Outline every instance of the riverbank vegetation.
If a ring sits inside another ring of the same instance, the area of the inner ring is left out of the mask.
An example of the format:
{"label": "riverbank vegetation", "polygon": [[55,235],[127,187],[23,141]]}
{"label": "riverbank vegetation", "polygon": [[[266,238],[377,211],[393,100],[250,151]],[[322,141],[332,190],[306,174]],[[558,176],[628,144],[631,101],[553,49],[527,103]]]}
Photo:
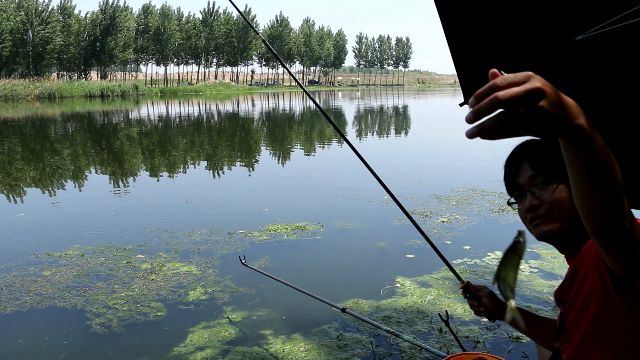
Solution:
{"label": "riverbank vegetation", "polygon": [[[197,13],[186,13],[179,7],[173,7],[165,3],[159,7],[148,1],[137,10],[119,0],[101,0],[96,10],[82,14],[71,0],[61,0],[54,6],[51,0],[0,0],[0,78],[6,80],[29,80],[25,82],[3,82],[0,86],[0,98],[20,99],[74,97],[105,97],[193,92],[197,93],[218,92],[226,89],[217,84],[198,89],[191,87],[202,83],[234,83],[238,85],[292,85],[292,81],[274,58],[264,47],[239,15],[210,1]],[[385,85],[400,83],[399,69],[408,70],[412,54],[410,37],[370,36],[360,33],[353,48],[357,75],[344,78],[336,74],[343,68],[348,53],[347,38],[341,28],[334,32],[330,27],[319,25],[309,16],[295,29],[282,11],[265,25],[261,27],[250,7],[246,6],[243,12],[305,84],[346,85],[374,84]],[[189,90],[148,90],[149,87],[162,88],[188,86]]]}
{"label": "riverbank vegetation", "polygon": [[[184,83],[178,86],[145,86],[144,80],[110,81],[56,80],[0,80],[0,100],[56,100],[74,98],[94,98],[109,99],[139,96],[190,95],[213,95],[218,96],[225,95],[230,96],[253,92],[282,91],[299,91],[298,86],[289,84],[275,85],[267,82],[265,72],[255,75],[253,84],[249,86],[238,85],[228,81],[220,81],[201,82],[197,84]],[[376,86],[395,86],[391,83],[385,84],[389,79],[401,75],[396,75],[390,70],[386,69],[374,75],[381,84],[370,83],[372,76],[366,77],[358,74],[359,70],[355,66],[342,67],[336,74],[338,81],[333,86],[321,85],[308,86],[309,89],[319,90]],[[448,75],[416,70],[410,70],[403,73],[402,77],[407,86],[421,88],[450,87],[458,87],[458,80],[455,74]]]}

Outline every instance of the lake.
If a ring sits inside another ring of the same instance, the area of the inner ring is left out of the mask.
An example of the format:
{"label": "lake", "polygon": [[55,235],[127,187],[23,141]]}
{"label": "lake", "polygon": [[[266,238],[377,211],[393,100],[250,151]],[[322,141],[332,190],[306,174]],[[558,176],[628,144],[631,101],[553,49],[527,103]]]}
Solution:
{"label": "lake", "polygon": [[[457,280],[332,127],[300,92],[273,92],[218,98],[195,97],[0,105],[0,191],[4,197],[0,209],[0,359],[402,359],[433,357],[411,345],[383,334],[315,300],[242,266],[237,258],[244,254],[249,264],[411,336],[447,354],[461,351],[437,314],[448,310],[453,328],[467,349],[490,352],[509,359],[535,355],[533,344],[507,326],[474,317],[459,294]],[[521,225],[514,210],[508,209],[502,179],[502,162],[519,139],[492,142],[466,139],[462,93],[458,90],[364,89],[313,93],[339,127],[463,277],[475,283],[490,284],[497,261]],[[518,302],[552,317],[555,312],[551,295],[565,268],[564,260],[529,236],[530,241],[518,284]]]}

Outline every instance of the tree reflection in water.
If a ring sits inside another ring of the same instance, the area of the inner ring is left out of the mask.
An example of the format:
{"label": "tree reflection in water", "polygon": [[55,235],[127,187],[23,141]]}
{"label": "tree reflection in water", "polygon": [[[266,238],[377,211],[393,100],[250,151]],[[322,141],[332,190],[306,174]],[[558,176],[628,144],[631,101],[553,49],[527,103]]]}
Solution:
{"label": "tree reflection in water", "polygon": [[[180,99],[158,99],[107,109],[40,114],[0,121],[0,192],[12,203],[23,202],[29,188],[36,188],[52,197],[71,184],[81,192],[90,174],[106,175],[114,188],[125,188],[143,172],[158,179],[162,176],[173,177],[201,164],[216,179],[235,167],[243,167],[253,172],[263,149],[283,167],[298,148],[307,156],[333,144],[341,144],[342,140],[309,101],[303,98],[300,93],[289,92],[285,93],[263,93],[240,96],[228,101],[218,101],[202,98]],[[359,140],[371,136],[383,137],[408,135],[411,123],[407,105],[381,105],[357,104],[352,125]],[[344,109],[333,105],[335,92],[317,93],[319,100],[342,131],[346,133],[348,125]]]}

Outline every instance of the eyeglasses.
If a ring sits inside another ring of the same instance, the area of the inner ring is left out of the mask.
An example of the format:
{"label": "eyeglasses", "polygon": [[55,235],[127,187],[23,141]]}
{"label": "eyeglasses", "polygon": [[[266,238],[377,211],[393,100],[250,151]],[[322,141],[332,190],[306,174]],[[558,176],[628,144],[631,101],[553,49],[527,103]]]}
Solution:
{"label": "eyeglasses", "polygon": [[527,194],[538,197],[538,198],[547,196],[551,193],[558,187],[559,183],[547,180],[542,179],[534,184],[526,190],[522,191],[514,191],[512,197],[507,200],[507,205],[516,211],[522,203],[526,200]]}

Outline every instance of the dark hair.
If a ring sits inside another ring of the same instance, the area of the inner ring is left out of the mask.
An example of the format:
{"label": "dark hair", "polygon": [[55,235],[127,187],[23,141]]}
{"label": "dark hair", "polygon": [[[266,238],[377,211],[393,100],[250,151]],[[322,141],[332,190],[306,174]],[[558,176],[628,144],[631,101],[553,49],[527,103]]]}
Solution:
{"label": "dark hair", "polygon": [[507,193],[512,197],[516,181],[523,164],[526,162],[533,171],[542,176],[548,180],[561,182],[568,185],[569,184],[567,171],[563,156],[557,139],[528,139],[517,145],[511,152],[505,161],[504,170],[504,182]]}

